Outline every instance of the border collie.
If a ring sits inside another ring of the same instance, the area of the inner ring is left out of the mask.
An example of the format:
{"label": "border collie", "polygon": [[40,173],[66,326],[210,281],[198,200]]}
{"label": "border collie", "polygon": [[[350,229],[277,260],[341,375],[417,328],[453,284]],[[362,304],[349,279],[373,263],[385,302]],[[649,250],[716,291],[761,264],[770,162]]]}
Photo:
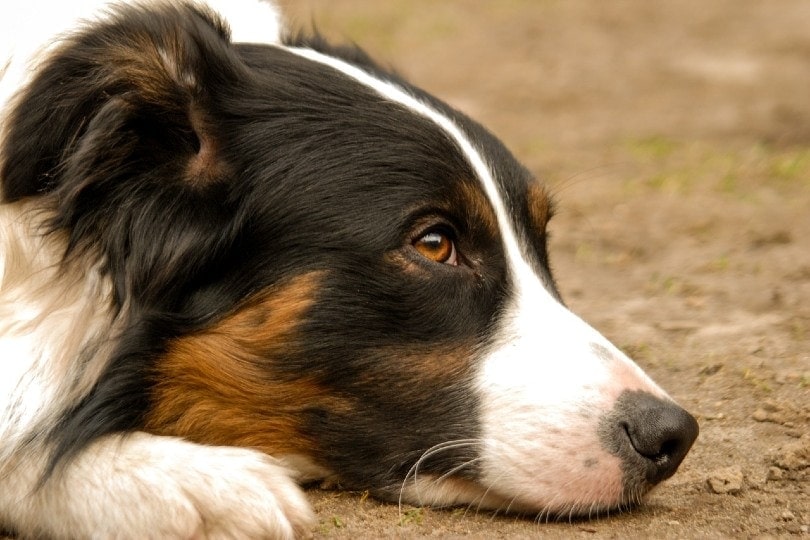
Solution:
{"label": "border collie", "polygon": [[316,35],[284,34],[273,6],[247,0],[118,3],[85,2],[5,2],[0,71],[0,525],[23,537],[289,537],[307,533],[314,517],[299,484],[324,478],[389,499],[434,506],[466,505],[532,515],[594,515],[632,505],[676,470],[698,434],[697,423],[620,351],[563,305],[548,267],[546,226],[553,212],[548,193],[493,135],[461,113],[381,67],[356,47],[334,46]]}

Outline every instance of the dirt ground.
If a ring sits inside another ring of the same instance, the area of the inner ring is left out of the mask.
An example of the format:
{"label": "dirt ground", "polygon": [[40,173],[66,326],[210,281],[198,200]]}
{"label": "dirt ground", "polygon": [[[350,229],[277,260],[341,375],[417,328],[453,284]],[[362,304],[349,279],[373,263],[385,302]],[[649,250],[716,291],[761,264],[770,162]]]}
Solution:
{"label": "dirt ground", "polygon": [[644,0],[600,2],[581,0],[388,0],[384,1],[282,0],[289,18],[306,27],[313,21],[326,35],[355,41],[412,80],[488,125],[556,193],[560,209],[552,224],[552,261],[562,292],[572,308],[630,354],[700,421],[701,435],[676,476],[655,491],[641,510],[594,521],[537,524],[530,519],[496,516],[473,509],[432,510],[381,504],[360,494],[316,489],[309,490],[321,523],[314,535],[326,538],[424,537],[600,537],[715,538],[810,536],[810,172],[810,3],[804,0],[682,0],[674,2]]}

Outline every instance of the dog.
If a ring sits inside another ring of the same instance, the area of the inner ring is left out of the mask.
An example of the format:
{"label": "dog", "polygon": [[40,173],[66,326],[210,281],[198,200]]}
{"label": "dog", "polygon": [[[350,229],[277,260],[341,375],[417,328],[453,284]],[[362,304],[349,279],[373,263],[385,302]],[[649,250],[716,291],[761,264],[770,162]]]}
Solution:
{"label": "dog", "polygon": [[252,0],[85,2],[5,4],[0,102],[0,526],[22,537],[72,538],[95,537],[292,537],[308,534],[314,518],[300,485],[326,478],[384,499],[438,507],[463,505],[537,516],[593,516],[635,505],[653,487],[674,474],[698,434],[698,424],[626,356],[564,306],[549,270],[546,229],[554,208],[548,191],[483,126],[379,65],[355,46],[334,46],[316,34],[286,33],[276,7]]}

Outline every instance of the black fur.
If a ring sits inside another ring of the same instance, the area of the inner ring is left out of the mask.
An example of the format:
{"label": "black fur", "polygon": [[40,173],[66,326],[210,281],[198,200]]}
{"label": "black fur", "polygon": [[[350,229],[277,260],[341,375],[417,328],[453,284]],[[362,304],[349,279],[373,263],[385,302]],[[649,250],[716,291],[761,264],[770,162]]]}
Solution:
{"label": "black fur", "polygon": [[[319,442],[317,459],[350,484],[385,491],[399,484],[413,461],[435,443],[478,436],[477,406],[470,388],[473,370],[426,388],[400,359],[419,351],[451,351],[461,343],[484,348],[493,329],[488,326],[508,298],[508,276],[500,239],[457,199],[459,182],[477,183],[476,176],[454,142],[434,124],[333,70],[273,46],[230,44],[226,30],[210,15],[185,6],[152,12],[123,8],[111,22],[70,38],[40,71],[9,121],[8,153],[0,177],[7,200],[41,196],[52,212],[51,228],[69,233],[69,257],[86,256],[101,260],[115,285],[114,301],[126,325],[111,363],[91,394],[64,418],[53,463],[58,464],[103,434],[139,429],[148,410],[155,363],[172,339],[218,322],[253,294],[300,273],[320,269],[327,275],[302,326],[305,348],[282,359],[266,359],[275,376],[293,379],[313,373],[324,386],[356,404],[351,416],[314,408],[307,412],[306,435]],[[496,139],[477,124],[381,68],[355,47],[332,47],[319,37],[295,36],[288,44],[310,47],[357,64],[383,79],[396,82],[456,121],[490,161],[513,212],[524,217],[529,176]],[[420,258],[409,248],[423,223],[434,223],[453,234],[466,264],[452,269]],[[445,472],[474,457],[470,449],[446,452],[422,465],[425,471]],[[517,231],[531,237],[548,280],[544,231]],[[205,145],[209,152],[200,171],[193,166]],[[406,260],[417,271],[407,272],[391,256]],[[475,476],[474,465],[459,469],[458,475]],[[379,381],[402,380],[393,390]]]}

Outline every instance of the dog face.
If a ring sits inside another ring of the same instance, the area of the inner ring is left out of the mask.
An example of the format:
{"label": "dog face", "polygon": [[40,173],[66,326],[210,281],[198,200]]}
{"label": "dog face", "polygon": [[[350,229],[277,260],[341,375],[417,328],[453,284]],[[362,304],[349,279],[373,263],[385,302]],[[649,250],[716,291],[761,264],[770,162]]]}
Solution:
{"label": "dog face", "polygon": [[91,393],[63,418],[57,462],[106,432],[138,429],[207,444],[253,447],[281,459],[306,479],[330,474],[348,486],[371,489],[380,496],[438,505],[475,503],[494,508],[556,513],[596,512],[634,502],[677,468],[698,433],[695,421],[604,338],[564,307],[549,270],[545,231],[553,210],[548,193],[493,135],[457,111],[380,68],[355,49],[333,48],[316,38],[292,38],[280,45],[233,44],[217,18],[192,6],[152,9],[127,8],[68,41],[48,59],[17,103],[6,132],[2,179],[6,201],[40,198],[52,234],[65,235],[70,265],[86,256],[100,263],[111,282],[120,333],[106,368]]}

